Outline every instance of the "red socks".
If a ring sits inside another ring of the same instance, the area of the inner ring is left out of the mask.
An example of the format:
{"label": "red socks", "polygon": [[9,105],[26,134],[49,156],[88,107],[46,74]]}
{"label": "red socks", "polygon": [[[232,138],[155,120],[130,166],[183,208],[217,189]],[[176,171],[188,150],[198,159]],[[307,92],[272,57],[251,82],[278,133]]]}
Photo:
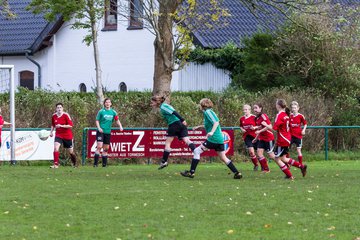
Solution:
{"label": "red socks", "polygon": [[58,167],[59,163],[59,152],[53,152],[54,160],[54,165],[57,165]]}
{"label": "red socks", "polygon": [[284,163],[284,166],[279,168],[281,168],[281,169],[289,179],[290,177],[291,179],[292,175],[290,171]]}
{"label": "red socks", "polygon": [[267,164],[267,159],[264,157],[260,158],[259,157],[259,162],[262,168],[262,171],[269,171],[268,162]]}
{"label": "red socks", "polygon": [[298,156],[298,160],[300,164],[302,164],[303,158],[303,156]]}
{"label": "red socks", "polygon": [[297,162],[293,159],[290,159],[288,163],[293,166],[297,167],[298,168],[302,168],[303,166],[301,163]]}
{"label": "red socks", "polygon": [[256,155],[252,155],[254,156],[250,156],[252,163],[253,161],[254,166],[258,166],[258,163]]}

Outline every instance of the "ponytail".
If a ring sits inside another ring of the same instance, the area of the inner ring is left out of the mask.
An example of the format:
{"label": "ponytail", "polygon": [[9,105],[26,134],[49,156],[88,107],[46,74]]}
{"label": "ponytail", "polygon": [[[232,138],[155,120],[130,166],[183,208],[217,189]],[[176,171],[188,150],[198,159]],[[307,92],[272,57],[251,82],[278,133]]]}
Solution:
{"label": "ponytail", "polygon": [[288,116],[290,117],[290,113],[291,113],[290,109],[287,107],[285,107],[285,111]]}

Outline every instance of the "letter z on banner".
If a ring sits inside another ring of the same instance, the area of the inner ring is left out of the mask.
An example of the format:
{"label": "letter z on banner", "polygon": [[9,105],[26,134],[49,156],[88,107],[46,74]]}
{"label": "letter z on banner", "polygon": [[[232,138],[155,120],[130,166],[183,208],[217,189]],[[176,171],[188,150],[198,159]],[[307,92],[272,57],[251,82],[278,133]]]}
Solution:
{"label": "letter z on banner", "polygon": [[[118,129],[111,132],[111,142],[109,152],[109,158],[144,158],[157,157],[161,158],[164,149],[166,137],[166,130],[155,130],[148,129],[144,130],[125,130],[121,133]],[[176,139],[172,143],[171,147],[172,147],[171,157],[192,157],[192,152],[184,142]],[[227,155],[234,155],[234,130],[223,130],[225,149]],[[96,146],[96,130],[89,130],[87,137],[87,157],[90,158],[94,157]],[[204,131],[198,130],[188,130],[189,138],[193,141],[196,146],[198,146],[206,140],[206,135]],[[216,152],[212,150],[203,153],[202,156],[217,156]]]}

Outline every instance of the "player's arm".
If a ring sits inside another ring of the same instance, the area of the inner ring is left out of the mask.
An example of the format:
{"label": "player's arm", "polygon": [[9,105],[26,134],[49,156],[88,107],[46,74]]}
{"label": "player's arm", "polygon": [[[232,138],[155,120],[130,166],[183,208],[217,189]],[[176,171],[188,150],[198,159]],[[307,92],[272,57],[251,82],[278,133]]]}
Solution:
{"label": "player's arm", "polygon": [[199,125],[192,128],[194,130],[203,129],[204,127],[204,125]]}
{"label": "player's arm", "polygon": [[301,135],[305,135],[305,132],[307,128],[307,124],[303,125],[303,128],[301,133],[303,134]]}
{"label": "player's arm", "polygon": [[121,132],[122,130],[123,132],[123,128],[122,125],[118,116],[115,116],[115,120],[117,125],[119,126]]}
{"label": "player's arm", "polygon": [[219,125],[219,124],[218,120],[216,123],[215,121],[212,127],[212,129],[208,134],[207,132],[207,137],[209,137],[213,136],[214,133],[216,129]]}
{"label": "player's arm", "polygon": [[11,125],[11,123],[6,121],[5,122],[4,120],[2,125]]}
{"label": "player's arm", "polygon": [[242,125],[241,117],[239,121],[240,122],[240,126],[239,124],[240,129],[242,132],[243,133],[247,132],[245,131],[247,130],[243,128],[243,123]]}
{"label": "player's arm", "polygon": [[99,132],[102,133],[103,131],[101,127],[100,126],[99,120],[96,120],[96,126]]}
{"label": "player's arm", "polygon": [[180,121],[181,122],[185,125],[187,125],[185,120],[177,111],[173,111],[172,114],[173,115],[179,119]]}

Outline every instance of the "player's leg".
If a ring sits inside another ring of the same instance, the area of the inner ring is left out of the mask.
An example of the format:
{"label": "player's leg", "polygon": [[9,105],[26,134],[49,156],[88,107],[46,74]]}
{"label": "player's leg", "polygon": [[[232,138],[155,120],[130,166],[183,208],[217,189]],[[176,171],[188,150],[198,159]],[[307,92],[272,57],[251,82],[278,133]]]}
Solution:
{"label": "player's leg", "polygon": [[67,140],[65,141],[64,142],[64,148],[66,148],[67,149],[70,156],[71,162],[72,167],[77,167],[77,160],[76,155],[73,148],[73,140]]}
{"label": "player's leg", "polygon": [[241,179],[242,177],[242,175],[235,166],[232,161],[228,158],[227,157],[224,150],[220,151],[217,151],[217,153],[220,158],[234,174],[234,179]]}
{"label": "player's leg", "polygon": [[193,158],[191,162],[190,171],[186,170],[185,171],[180,173],[182,176],[187,177],[193,178],[195,176],[195,172],[198,164],[199,163],[201,154],[206,150],[207,150],[205,146],[202,143],[201,145],[194,149],[193,154]]}
{"label": "player's leg", "polygon": [[108,154],[109,148],[109,144],[105,144],[104,142],[103,146],[102,159],[102,167],[106,167],[107,166]]}
{"label": "player's leg", "polygon": [[101,151],[102,147],[103,149],[103,144],[104,134],[99,132],[100,131],[97,131],[96,136],[97,143],[94,157],[94,165],[92,166],[97,167],[98,165],[99,159]]}
{"label": "player's leg", "polygon": [[260,140],[258,146],[257,153],[259,162],[261,166],[261,169],[263,173],[267,173],[271,170],[269,170],[268,162],[264,155],[264,151],[266,150],[269,155],[270,156],[271,156],[272,148],[272,142],[267,142]]}
{"label": "player's leg", "polygon": [[302,139],[299,139],[296,145],[297,147],[298,161],[301,163],[299,164],[303,164],[303,158],[301,148],[302,150]]}
{"label": "player's leg", "polygon": [[188,146],[190,148],[193,153],[196,147],[194,143],[190,140],[188,136],[184,137],[182,139]]}
{"label": "player's leg", "polygon": [[285,155],[282,156],[281,159],[283,162],[287,163],[291,166],[293,166],[299,168],[301,171],[304,178],[307,172],[307,165],[301,163],[296,161],[295,160],[291,158],[287,158],[285,153]]}
{"label": "player's leg", "polygon": [[294,179],[290,170],[285,163],[288,162],[283,160],[287,158],[286,157],[287,152],[285,148],[278,146],[277,147],[276,145],[274,154],[275,158],[274,160],[276,163],[286,176],[287,179]]}
{"label": "player's leg", "polygon": [[258,162],[257,158],[255,154],[255,144],[257,143],[253,143],[254,137],[253,137],[249,135],[244,139],[245,144],[249,154],[251,160],[254,166],[253,170],[256,171],[258,170]]}
{"label": "player's leg", "polygon": [[171,152],[171,144],[174,139],[174,137],[172,136],[167,136],[166,138],[164,152],[163,151],[163,156],[161,160],[160,167],[158,169],[160,170],[168,166],[168,159]]}
{"label": "player's leg", "polygon": [[59,149],[62,143],[62,139],[61,138],[55,137],[54,146],[53,156],[54,158],[54,164],[50,167],[53,168],[58,168],[59,166],[59,158],[60,152],[59,154]]}

